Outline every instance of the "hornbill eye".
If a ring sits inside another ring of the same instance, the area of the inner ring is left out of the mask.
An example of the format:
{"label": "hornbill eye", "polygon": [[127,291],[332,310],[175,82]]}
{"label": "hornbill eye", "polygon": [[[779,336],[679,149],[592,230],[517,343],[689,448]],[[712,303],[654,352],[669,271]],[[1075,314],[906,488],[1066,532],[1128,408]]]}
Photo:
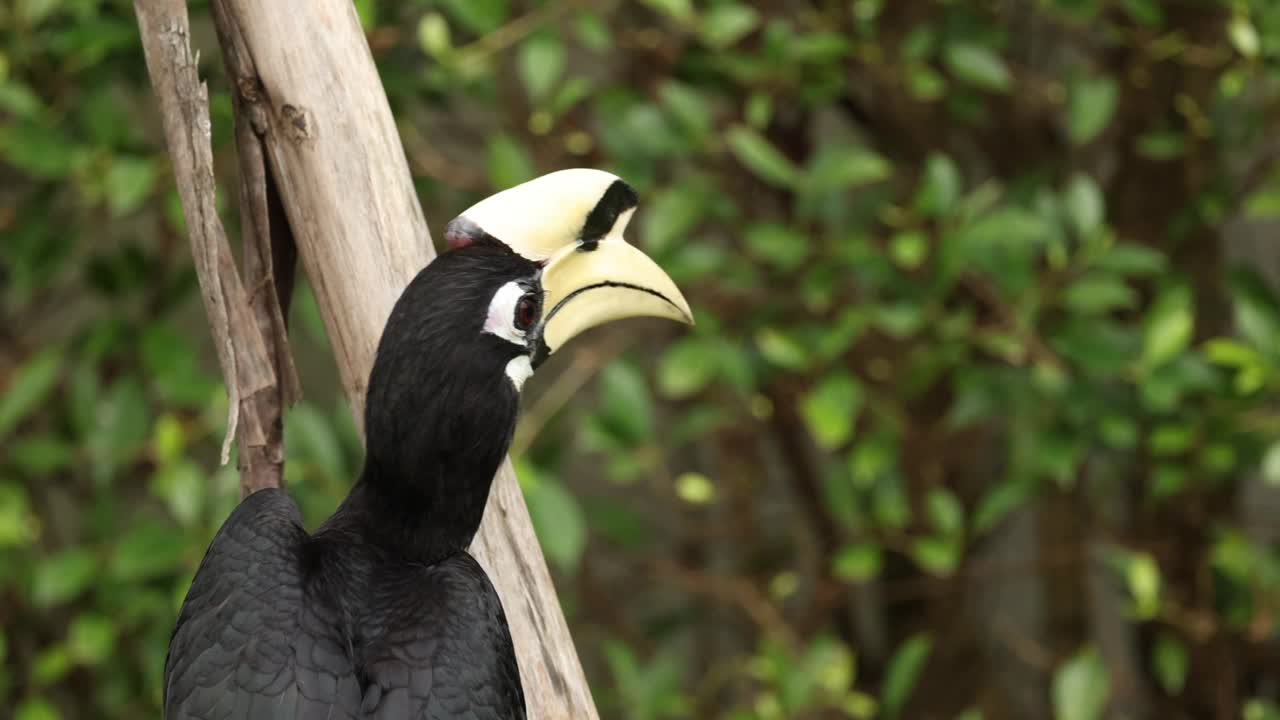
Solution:
{"label": "hornbill eye", "polygon": [[525,294],[518,301],[515,308],[514,324],[520,331],[527,331],[535,325],[538,320],[539,313],[539,309],[537,301],[533,294]]}

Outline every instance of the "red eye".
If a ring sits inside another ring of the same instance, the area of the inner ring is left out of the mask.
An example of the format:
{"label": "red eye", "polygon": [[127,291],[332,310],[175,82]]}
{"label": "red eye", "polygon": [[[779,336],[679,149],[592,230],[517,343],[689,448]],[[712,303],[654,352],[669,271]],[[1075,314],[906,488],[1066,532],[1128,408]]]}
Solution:
{"label": "red eye", "polygon": [[536,322],[538,318],[538,309],[536,300],[532,294],[526,294],[518,300],[515,310],[515,316],[514,321],[517,328],[523,331],[530,329]]}

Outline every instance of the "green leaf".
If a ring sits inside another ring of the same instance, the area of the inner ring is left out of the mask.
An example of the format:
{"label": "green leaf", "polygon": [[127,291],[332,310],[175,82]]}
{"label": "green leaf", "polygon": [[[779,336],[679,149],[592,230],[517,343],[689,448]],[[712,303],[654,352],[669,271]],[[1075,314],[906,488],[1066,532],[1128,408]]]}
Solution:
{"label": "green leaf", "polygon": [[675,483],[677,496],[686,503],[698,505],[711,504],[716,498],[716,489],[714,483],[702,473],[686,472],[677,477]]}
{"label": "green leaf", "polygon": [[700,139],[712,131],[714,124],[713,112],[704,95],[697,88],[674,79],[668,79],[659,89],[658,93],[663,105],[676,122],[688,132]]}
{"label": "green leaf", "polygon": [[44,109],[42,100],[28,86],[15,81],[6,82],[0,81],[0,109],[14,116],[28,120],[35,119]]}
{"label": "green leaf", "polygon": [[[204,506],[207,479],[200,467],[190,460],[182,459],[164,466],[158,470],[152,481],[153,492],[165,500],[170,511],[183,527],[195,527]],[[340,472],[340,466],[333,468],[330,472]]]}
{"label": "green leaf", "polygon": [[1094,139],[1109,123],[1114,114],[1117,105],[1118,91],[1116,83],[1112,78],[1103,76],[1095,78],[1079,77],[1072,82],[1067,102],[1067,133],[1072,142],[1077,145],[1084,145]]}
{"label": "green leaf", "polygon": [[984,494],[974,510],[972,522],[975,534],[983,534],[992,529],[1005,517],[1024,503],[1033,494],[1028,484],[1009,480],[1002,482]]}
{"label": "green leaf", "polygon": [[1095,261],[1095,266],[1100,269],[1114,272],[1126,276],[1139,276],[1160,274],[1166,270],[1167,258],[1158,251],[1137,244],[1121,244],[1113,247]]}
{"label": "green leaf", "polygon": [[1119,309],[1129,309],[1136,306],[1138,300],[1137,293],[1119,277],[1101,273],[1090,273],[1071,283],[1064,291],[1063,300],[1067,308],[1082,315],[1096,315],[1103,314]]}
{"label": "green leaf", "polygon": [[959,171],[951,158],[935,151],[927,157],[923,178],[914,199],[914,206],[917,211],[927,216],[938,217],[946,215],[955,205],[962,190],[962,179]]}
{"label": "green leaf", "polygon": [[71,138],[63,134],[59,128],[32,121],[14,123],[7,126],[0,126],[0,156],[8,160],[15,167],[42,179],[55,180],[63,178],[71,172],[77,154],[80,149]]}
{"label": "green leaf", "polygon": [[63,353],[59,348],[49,347],[30,358],[11,375],[7,386],[0,397],[0,440],[5,437],[33,410],[41,403],[53,388],[61,373],[63,361]]}
{"label": "green leaf", "polygon": [[428,12],[423,15],[419,21],[417,28],[417,38],[420,47],[427,55],[438,58],[445,56],[453,49],[450,29],[447,21],[442,14],[435,12]]}
{"label": "green leaf", "polygon": [[874,322],[879,329],[894,338],[901,339],[911,336],[921,328],[926,320],[924,310],[920,305],[910,301],[904,301],[891,304],[881,305],[877,308]]}
{"label": "green leaf", "polygon": [[563,44],[557,36],[549,33],[538,33],[525,40],[518,49],[517,68],[527,93],[532,100],[537,101],[546,97],[563,73],[566,63],[566,52]]}
{"label": "green leaf", "polygon": [[800,170],[765,138],[754,130],[742,125],[736,125],[728,130],[726,138],[730,149],[739,162],[761,179],[770,184],[785,187],[797,185],[801,176]]}
{"label": "green leaf", "polygon": [[678,20],[685,21],[693,17],[694,13],[694,9],[691,0],[642,0],[645,4]]}
{"label": "green leaf", "polygon": [[97,665],[109,658],[114,648],[116,634],[114,624],[108,617],[98,614],[82,614],[73,621],[68,630],[67,648],[72,657],[82,664]]}
{"label": "green leaf", "polygon": [[872,490],[872,514],[878,524],[884,527],[896,529],[901,529],[910,521],[912,514],[901,480],[894,474],[890,474],[876,482]]}
{"label": "green leaf", "polygon": [[51,686],[61,681],[73,668],[74,662],[70,653],[64,645],[54,645],[45,648],[37,655],[30,668],[30,674],[36,686]]}
{"label": "green leaf", "polygon": [[1159,26],[1163,20],[1163,15],[1160,4],[1160,0],[1122,0],[1121,4],[1124,9],[1134,21],[1140,24],[1150,26]]}
{"label": "green leaf", "polygon": [[1162,688],[1171,695],[1178,695],[1183,689],[1189,667],[1189,658],[1185,644],[1176,636],[1165,630],[1158,635],[1152,649],[1152,666],[1154,673]]}
{"label": "green leaf", "polygon": [[487,167],[490,184],[497,189],[505,189],[519,184],[533,178],[536,173],[533,163],[524,147],[507,134],[500,133],[492,136],[489,141],[487,151]]}
{"label": "green leaf", "polygon": [[573,23],[575,34],[578,40],[584,47],[597,53],[607,51],[612,45],[612,37],[608,26],[598,14],[583,10],[575,11]]}
{"label": "green leaf", "polygon": [[1280,720],[1280,707],[1274,703],[1265,699],[1259,698],[1251,698],[1245,702],[1242,715],[1242,720]]}
{"label": "green leaf", "polygon": [[1171,130],[1153,130],[1138,137],[1135,144],[1137,153],[1148,159],[1158,161],[1165,161],[1179,158],[1185,153],[1187,142],[1186,136],[1182,132]]}
{"label": "green leaf", "polygon": [[1276,442],[1269,447],[1263,456],[1261,467],[1262,471],[1262,477],[1267,484],[1273,487],[1280,487],[1280,442]]}
{"label": "green leaf", "polygon": [[166,575],[181,566],[187,549],[181,534],[173,529],[153,523],[145,523],[132,528],[115,544],[108,566],[114,579],[124,582],[136,582]]}
{"label": "green leaf", "polygon": [[24,547],[31,544],[37,537],[38,521],[30,506],[26,490],[20,485],[0,481],[0,549]]}
{"label": "green leaf", "polygon": [[1083,649],[1062,665],[1054,675],[1052,686],[1052,695],[1055,720],[1101,720],[1109,691],[1107,673],[1097,651],[1090,646]]}
{"label": "green leaf", "polygon": [[598,403],[598,414],[611,435],[626,446],[635,446],[648,440],[654,435],[656,422],[649,387],[638,370],[631,363],[615,362],[606,366],[600,374],[600,397]]}
{"label": "green leaf", "polygon": [[456,20],[471,32],[478,34],[485,34],[498,28],[507,18],[509,13],[508,0],[441,0],[441,3]]}
{"label": "green leaf", "polygon": [[[307,468],[330,482],[343,482],[347,476],[347,468],[333,424],[319,409],[307,402],[301,402],[286,412],[284,437],[286,442],[286,447],[295,458],[304,461]],[[190,480],[184,477],[170,479],[177,485],[186,485]],[[171,508],[186,501],[170,499]],[[182,518],[182,513],[175,508],[175,512]]]}
{"label": "green leaf", "polygon": [[1266,281],[1257,273],[1247,269],[1239,269],[1230,273],[1229,284],[1232,300],[1233,320],[1238,333],[1246,340],[1261,351],[1280,355],[1280,302]]}
{"label": "green leaf", "polygon": [[847,545],[840,549],[833,559],[832,570],[834,576],[845,581],[856,582],[864,582],[876,578],[879,574],[883,561],[883,554],[879,545],[867,542]]}
{"label": "green leaf", "polygon": [[947,577],[954,573],[959,564],[961,557],[962,546],[958,538],[950,537],[925,537],[914,540],[911,547],[911,554],[916,563],[924,570],[932,574],[942,577]]}
{"label": "green leaf", "polygon": [[95,426],[87,437],[89,453],[93,461],[91,470],[100,481],[109,480],[120,466],[136,459],[141,451],[145,449],[150,433],[151,412],[144,392],[136,377],[126,374],[115,381],[98,404],[94,418]]}
{"label": "green leaf", "polygon": [[1076,173],[1071,179],[1064,196],[1064,205],[1077,237],[1083,239],[1090,239],[1102,228],[1105,212],[1105,207],[1102,193],[1093,178],[1082,173]]}
{"label": "green leaf", "polygon": [[921,232],[912,230],[895,234],[890,241],[890,253],[895,263],[904,269],[911,270],[918,268],[926,261],[929,249],[929,241],[928,236]]}
{"label": "green leaf", "polygon": [[112,163],[107,173],[106,182],[108,204],[113,215],[120,216],[134,211],[152,194],[157,176],[156,164],[150,158],[130,157],[119,157]]}
{"label": "green leaf", "polygon": [[755,334],[755,341],[757,346],[766,360],[773,364],[786,369],[797,370],[807,368],[810,358],[804,347],[791,335],[781,330],[774,328],[763,328]]}
{"label": "green leaf", "polygon": [[49,433],[44,433],[33,436],[29,435],[10,443],[9,456],[15,465],[30,475],[39,476],[46,476],[55,471],[68,468],[73,464],[75,457],[75,448],[69,443],[61,438]]}
{"label": "green leaf", "polygon": [[1001,57],[990,49],[979,45],[964,43],[949,44],[944,50],[943,60],[946,67],[953,75],[962,81],[981,89],[996,92],[1007,92],[1012,88],[1013,80],[1012,75]]}
{"label": "green leaf", "polygon": [[701,35],[706,43],[714,49],[721,50],[732,46],[753,30],[759,24],[759,12],[749,6],[737,4],[727,4],[713,6],[703,15],[700,26]]}
{"label": "green leaf", "polygon": [[878,153],[859,146],[847,145],[835,145],[828,147],[824,147],[814,154],[812,163],[807,173],[807,189],[817,191],[842,190],[885,180],[893,175],[893,166],[888,160]]}
{"label": "green leaf", "polygon": [[719,356],[713,344],[699,337],[689,337],[678,341],[664,352],[657,369],[658,388],[665,396],[676,399],[686,398],[700,392],[712,382],[718,372]]}
{"label": "green leaf", "polygon": [[827,377],[801,400],[800,412],[818,446],[828,450],[837,448],[847,442],[852,435],[854,424],[864,402],[864,390],[855,378],[847,373],[837,373]]}
{"label": "green leaf", "polygon": [[790,226],[772,223],[763,223],[750,226],[746,232],[745,240],[748,251],[757,258],[783,271],[791,271],[800,266],[810,254],[810,239]]}
{"label": "green leaf", "polygon": [[947,87],[947,81],[941,74],[933,70],[930,66],[923,64],[914,64],[908,66],[906,71],[908,91],[913,98],[922,102],[929,102],[941,99],[946,95]]}
{"label": "green leaf", "polygon": [[18,704],[13,720],[62,720],[61,714],[52,703],[42,697],[31,697]]}
{"label": "green leaf", "polygon": [[646,251],[657,257],[677,243],[686,243],[692,240],[689,236],[706,215],[709,208],[709,200],[701,188],[687,182],[675,185],[659,194],[647,206],[643,217],[642,234]]}
{"label": "green leaf", "polygon": [[939,247],[940,257],[951,273],[968,268],[980,270],[1009,295],[1018,295],[1028,288],[1036,279],[1034,264],[1049,238],[1054,237],[1054,229],[1038,214],[1017,206],[1004,206],[959,229],[957,235],[942,241]]}
{"label": "green leaf", "polygon": [[563,571],[570,572],[576,571],[587,541],[587,528],[584,514],[577,500],[558,481],[542,478],[531,488],[526,489],[525,495],[533,525],[540,544],[547,557]]}
{"label": "green leaf", "polygon": [[932,649],[932,640],[928,634],[917,634],[905,641],[896,651],[887,665],[882,692],[882,707],[885,717],[890,719],[897,718],[909,699],[917,680],[927,661]]}
{"label": "green leaf", "polygon": [[40,563],[35,567],[31,588],[31,601],[37,607],[46,608],[72,600],[88,589],[97,572],[98,562],[88,550],[77,548],[65,551]]}
{"label": "green leaf", "polygon": [[942,534],[951,536],[959,534],[963,531],[964,521],[964,510],[958,498],[946,488],[935,488],[928,493],[927,500],[927,509],[932,523],[935,529]]}
{"label": "green leaf", "polygon": [[1194,323],[1191,292],[1186,286],[1178,285],[1165,290],[1154,302],[1147,314],[1145,326],[1141,365],[1148,370],[1161,366],[1183,353],[1187,348],[1193,336]]}
{"label": "green leaf", "polygon": [[1260,49],[1260,41],[1258,32],[1254,25],[1246,15],[1236,14],[1228,24],[1228,35],[1232,44],[1240,54],[1247,58],[1252,58],[1258,56]]}
{"label": "green leaf", "polygon": [[1135,553],[1128,560],[1125,567],[1125,573],[1130,593],[1134,601],[1134,613],[1139,620],[1151,620],[1158,616],[1160,610],[1162,581],[1159,567],[1153,557],[1146,553]]}

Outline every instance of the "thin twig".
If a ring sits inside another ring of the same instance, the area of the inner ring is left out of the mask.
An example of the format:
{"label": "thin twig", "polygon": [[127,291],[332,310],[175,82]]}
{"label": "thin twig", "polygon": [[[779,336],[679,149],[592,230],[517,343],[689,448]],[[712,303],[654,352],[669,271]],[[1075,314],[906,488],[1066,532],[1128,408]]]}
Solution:
{"label": "thin twig", "polygon": [[459,62],[471,62],[499,52],[517,43],[547,23],[556,19],[579,4],[574,0],[565,1],[546,5],[518,17],[500,27],[457,49],[456,53]]}

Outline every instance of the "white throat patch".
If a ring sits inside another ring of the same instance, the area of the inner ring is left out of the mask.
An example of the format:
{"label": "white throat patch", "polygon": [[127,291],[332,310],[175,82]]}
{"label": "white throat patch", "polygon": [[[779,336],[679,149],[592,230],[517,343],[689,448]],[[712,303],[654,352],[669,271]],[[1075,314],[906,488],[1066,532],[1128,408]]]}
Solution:
{"label": "white throat patch", "polygon": [[[494,295],[489,306],[483,331],[494,335],[522,348],[526,348],[526,332],[517,328],[515,324],[516,305],[526,292],[518,282],[512,281],[503,285]],[[530,357],[526,354],[522,354],[508,361],[505,371],[517,390],[520,391],[524,383],[533,373]]]}
{"label": "white throat patch", "polygon": [[531,358],[527,355],[519,355],[508,362],[505,369],[506,373],[513,383],[518,393],[521,390],[524,383],[534,372],[531,363]]}

